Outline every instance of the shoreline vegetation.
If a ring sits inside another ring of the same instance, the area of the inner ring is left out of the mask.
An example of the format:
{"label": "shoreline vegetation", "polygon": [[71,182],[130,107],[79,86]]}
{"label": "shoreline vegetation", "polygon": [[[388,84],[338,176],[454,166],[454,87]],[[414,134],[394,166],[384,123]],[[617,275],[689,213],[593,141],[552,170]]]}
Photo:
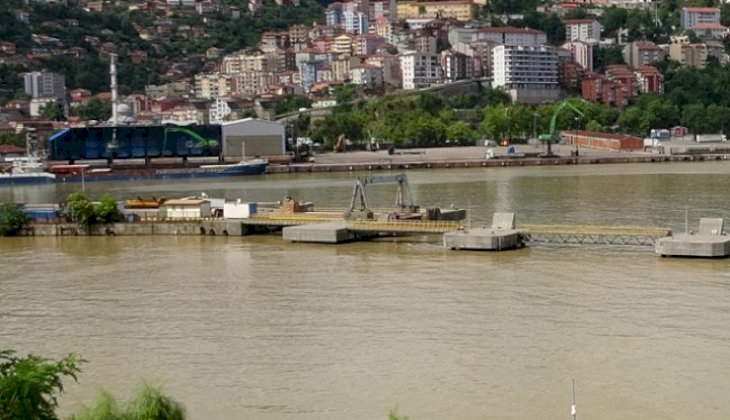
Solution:
{"label": "shoreline vegetation", "polygon": [[[82,373],[81,365],[89,362],[77,354],[71,353],[57,360],[46,358],[31,354],[23,357],[17,356],[14,350],[0,350],[0,419],[9,420],[34,419],[56,420],[62,418],[57,412],[60,398],[64,392],[64,381],[70,379],[78,383],[78,375]],[[66,419],[71,420],[183,420],[188,418],[187,411],[183,403],[162,392],[162,387],[143,382],[139,385],[132,398],[125,402],[121,402],[110,392],[102,388],[91,405],[82,405]],[[398,414],[398,408],[389,410],[388,420],[406,420],[409,418]]]}

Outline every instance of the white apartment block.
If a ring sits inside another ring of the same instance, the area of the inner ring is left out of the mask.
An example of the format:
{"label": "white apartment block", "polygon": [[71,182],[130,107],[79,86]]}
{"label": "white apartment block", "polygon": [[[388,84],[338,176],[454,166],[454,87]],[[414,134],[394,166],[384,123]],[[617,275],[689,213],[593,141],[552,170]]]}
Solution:
{"label": "white apartment block", "polygon": [[720,9],[716,7],[685,7],[681,9],[680,16],[680,27],[684,30],[694,30],[698,25],[705,24],[720,24]]}
{"label": "white apartment block", "polygon": [[527,46],[500,45],[493,48],[493,86],[504,88],[510,95],[515,102],[537,104],[558,99],[560,92],[558,78],[558,56],[554,47],[545,45],[537,47]]}
{"label": "white apartment block", "polygon": [[597,43],[600,38],[601,27],[598,21],[594,19],[574,19],[565,21],[566,35],[566,42],[579,41],[593,43]]}
{"label": "white apartment block", "polygon": [[440,55],[435,55],[423,54],[416,52],[409,52],[402,55],[400,59],[401,63],[403,89],[408,90],[419,89],[441,83],[442,79],[442,70],[440,64]]}

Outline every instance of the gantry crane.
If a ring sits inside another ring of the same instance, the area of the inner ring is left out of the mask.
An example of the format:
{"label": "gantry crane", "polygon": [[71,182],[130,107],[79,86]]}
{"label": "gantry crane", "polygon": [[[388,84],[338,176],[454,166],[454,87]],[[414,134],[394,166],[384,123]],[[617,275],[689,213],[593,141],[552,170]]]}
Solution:
{"label": "gantry crane", "polygon": [[405,174],[397,175],[373,176],[358,177],[354,187],[348,214],[352,214],[356,210],[358,198],[360,202],[359,211],[365,213],[367,218],[372,218],[372,211],[368,205],[366,189],[368,185],[379,184],[398,184],[395,204],[398,209],[413,212],[418,211],[418,206],[414,203],[411,191]]}

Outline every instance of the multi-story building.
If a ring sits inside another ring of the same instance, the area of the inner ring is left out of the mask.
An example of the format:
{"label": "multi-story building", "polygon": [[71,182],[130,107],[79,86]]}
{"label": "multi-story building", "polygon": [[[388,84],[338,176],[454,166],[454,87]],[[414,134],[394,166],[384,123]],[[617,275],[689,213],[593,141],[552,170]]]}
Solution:
{"label": "multi-story building", "polygon": [[351,66],[350,75],[351,83],[362,86],[366,90],[373,90],[383,88],[383,68],[369,64],[359,64],[357,65]]}
{"label": "multi-story building", "polygon": [[464,54],[450,50],[441,51],[441,66],[444,80],[449,83],[460,80],[468,79],[472,77],[472,67],[471,58]]}
{"label": "multi-story building", "polygon": [[272,86],[277,84],[279,73],[273,72],[254,70],[245,70],[232,76],[232,91],[236,93],[243,93],[252,96],[260,95],[264,93]]}
{"label": "multi-story building", "polygon": [[325,12],[325,19],[326,25],[342,25],[343,21],[343,17],[342,2],[332,2],[327,8]]}
{"label": "multi-story building", "polygon": [[425,30],[418,30],[412,38],[413,44],[413,48],[418,52],[425,54],[433,55],[437,53],[437,40],[436,36],[429,31]]}
{"label": "multi-story building", "polygon": [[592,73],[588,73],[581,82],[581,96],[585,99],[590,101],[602,103],[606,105],[613,105],[621,108],[627,104],[630,96],[629,88],[623,84],[610,80],[608,76],[604,74]]}
{"label": "multi-story building", "polygon": [[194,80],[195,98],[213,99],[230,95],[232,91],[232,78],[230,75],[217,73],[210,73],[206,74],[196,74]]}
{"label": "multi-story building", "polygon": [[566,41],[570,42],[573,41],[581,41],[591,43],[597,43],[600,38],[601,27],[597,20],[593,19],[573,19],[565,21],[566,35]]}
{"label": "multi-story building", "polygon": [[562,48],[571,51],[572,61],[580,65],[585,71],[593,71],[593,46],[588,43],[580,41],[574,41],[572,42],[568,42],[562,45]]}
{"label": "multi-story building", "polygon": [[726,38],[729,33],[729,29],[726,27],[718,23],[701,23],[694,26],[693,30],[697,35],[702,36],[706,38],[718,39],[722,39]]}
{"label": "multi-story building", "polygon": [[402,85],[402,74],[399,56],[385,53],[384,54],[372,55],[366,58],[365,62],[380,67],[383,71],[383,84],[392,88],[400,88]]}
{"label": "multi-story building", "polygon": [[66,103],[66,94],[65,77],[61,74],[48,71],[37,71],[24,74],[24,92],[33,98],[54,99],[61,103]]}
{"label": "multi-story building", "polygon": [[309,61],[300,63],[299,71],[300,77],[300,82],[303,89],[307,92],[309,92],[311,88],[318,80],[318,72],[320,68],[324,66],[325,63],[321,61]]}
{"label": "multi-story building", "polygon": [[472,21],[476,16],[477,10],[477,6],[472,0],[429,1],[424,1],[416,0],[414,1],[405,1],[397,3],[397,15],[398,19],[442,18],[449,18],[461,21]]}
{"label": "multi-story building", "polygon": [[662,48],[652,42],[644,41],[635,41],[624,46],[622,52],[625,63],[633,68],[637,68],[649,65],[652,63],[662,61],[666,54]]}
{"label": "multi-story building", "polygon": [[357,10],[347,10],[343,12],[343,25],[346,33],[360,34],[364,34],[368,32],[369,26],[368,16],[364,12]]}
{"label": "multi-story building", "polygon": [[291,46],[290,40],[290,36],[288,32],[275,32],[267,31],[262,34],[261,39],[259,44],[262,50],[266,50],[285,49]]}
{"label": "multi-story building", "polygon": [[729,61],[729,57],[725,50],[724,44],[719,41],[708,41],[704,43],[707,47],[708,53],[708,57],[714,57],[718,60],[721,65],[726,65]]}
{"label": "multi-story building", "polygon": [[687,66],[699,69],[704,69],[707,65],[708,49],[706,44],[698,43],[693,44],[689,43],[673,43],[669,45],[670,58],[678,62],[683,66]]}
{"label": "multi-story building", "polygon": [[340,54],[347,56],[353,55],[353,47],[352,43],[353,39],[353,36],[349,34],[344,34],[339,36],[334,39],[334,52]]}
{"label": "multi-story building", "polygon": [[354,55],[371,55],[375,53],[378,48],[385,44],[385,39],[382,37],[375,34],[363,34],[355,37],[352,42]]}
{"label": "multi-story building", "polygon": [[515,46],[539,46],[547,43],[547,34],[541,31],[529,28],[519,28],[506,26],[508,27],[486,27],[480,28],[474,40],[481,40],[490,41],[499,44]]}
{"label": "multi-story building", "polygon": [[301,45],[306,45],[310,41],[309,36],[309,31],[311,28],[304,25],[292,25],[289,29],[289,39],[292,46],[293,47]]}
{"label": "multi-story building", "polygon": [[547,45],[537,46],[499,45],[493,48],[493,86],[504,88],[510,95],[515,102],[530,103],[535,104],[557,100],[560,94],[558,78],[558,57],[555,48]]}
{"label": "multi-story building", "polygon": [[411,51],[400,55],[401,64],[403,89],[409,90],[418,89],[431,86],[442,82],[442,73],[440,63],[440,55],[423,54],[415,51]]}
{"label": "multi-story building", "polygon": [[684,30],[694,30],[698,24],[720,24],[720,9],[716,7],[682,7],[680,14],[680,27]]}
{"label": "multi-story building", "polygon": [[564,88],[572,91],[580,89],[580,83],[586,72],[581,66],[574,62],[570,61],[559,61],[559,79],[560,85]]}
{"label": "multi-story building", "polygon": [[655,93],[659,94],[663,93],[663,76],[658,69],[652,66],[643,66],[634,71],[636,78],[636,84],[640,93]]}

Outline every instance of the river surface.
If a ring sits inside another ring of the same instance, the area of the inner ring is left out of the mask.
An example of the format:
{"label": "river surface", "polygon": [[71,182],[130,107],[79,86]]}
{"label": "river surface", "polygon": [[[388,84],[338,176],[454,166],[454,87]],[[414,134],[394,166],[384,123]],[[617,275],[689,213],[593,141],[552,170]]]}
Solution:
{"label": "river surface", "polygon": [[[575,379],[579,419],[730,419],[730,260],[661,259],[646,248],[541,246],[501,253],[458,252],[441,249],[438,237],[424,236],[330,246],[285,243],[278,235],[242,237],[117,237],[9,238],[0,240],[0,347],[55,357],[75,351],[87,359],[77,385],[68,381],[61,408],[66,415],[92,400],[101,386],[125,399],[143,379],[159,385],[185,405],[193,419],[381,419],[393,408],[412,419],[570,419],[571,379]],[[691,230],[701,216],[730,218],[730,164],[696,163],[505,168],[407,172],[416,200],[421,206],[468,207],[472,226],[490,223],[492,211],[515,211],[520,223],[662,226],[684,231],[687,207]],[[223,181],[84,185],[92,197],[107,192],[119,199],[141,196],[175,197],[205,193],[248,201],[273,201],[289,195],[322,207],[347,207],[353,187],[353,174],[308,174],[257,177]],[[0,201],[48,202],[60,200],[80,185],[0,188]],[[369,189],[371,203],[382,208],[394,203],[394,188],[383,186]]]}

